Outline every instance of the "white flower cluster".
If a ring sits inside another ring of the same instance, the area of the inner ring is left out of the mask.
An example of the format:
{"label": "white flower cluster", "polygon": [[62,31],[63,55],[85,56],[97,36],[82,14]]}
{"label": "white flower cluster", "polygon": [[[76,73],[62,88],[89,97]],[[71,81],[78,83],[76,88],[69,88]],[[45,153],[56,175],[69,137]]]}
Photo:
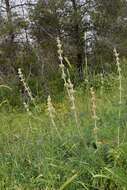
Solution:
{"label": "white flower cluster", "polygon": [[52,101],[50,96],[49,94],[47,101],[47,109],[51,122],[57,133],[60,139],[61,139],[61,136],[58,130],[54,119],[55,119],[56,113],[55,109],[52,103]]}
{"label": "white flower cluster", "polygon": [[119,103],[121,106],[122,102],[122,79],[121,68],[119,56],[119,52],[118,54],[117,51],[114,47],[114,53],[116,60],[117,69],[118,73],[119,87]]}
{"label": "white flower cluster", "polygon": [[97,119],[96,108],[96,100],[95,93],[93,87],[91,87],[90,90],[91,94],[92,108],[92,115],[93,119]]}
{"label": "white flower cluster", "polygon": [[60,65],[59,66],[61,70],[62,76],[63,81],[64,79],[64,85],[67,91],[68,96],[71,103],[72,104],[71,108],[73,111],[77,108],[75,108],[75,103],[74,92],[73,85],[70,79],[69,72],[68,70],[68,74],[69,78],[67,80],[66,77],[67,77],[65,73],[65,67],[63,63],[63,58],[62,53],[63,53],[61,41],[60,41],[59,37],[57,37],[57,41],[58,53],[59,56],[58,57],[60,61]]}
{"label": "white flower cluster", "polygon": [[66,87],[66,82],[67,84],[66,80],[65,67],[63,63],[63,58],[62,53],[63,55],[62,45],[60,40],[58,36],[57,38],[57,42],[58,52],[57,50],[58,54],[58,57],[60,61],[59,67],[60,67],[62,75],[62,79],[64,80],[64,84]]}
{"label": "white flower cluster", "polygon": [[70,77],[67,82],[67,86],[66,86],[68,90],[69,95],[69,99],[71,103],[71,108],[73,111],[76,110],[75,104],[75,100],[74,93],[75,93],[72,82],[71,83]]}
{"label": "white flower cluster", "polygon": [[19,78],[22,83],[24,88],[28,95],[31,101],[34,102],[34,98],[33,97],[30,89],[26,82],[23,74],[21,68],[18,68],[18,74]]}
{"label": "white flower cluster", "polygon": [[54,127],[55,123],[54,118],[55,118],[55,114],[56,112],[54,107],[53,106],[50,95],[49,94],[47,101],[47,107],[48,113],[50,117],[51,121]]}
{"label": "white flower cluster", "polygon": [[24,107],[26,111],[29,115],[32,115],[31,110],[30,112],[29,105],[25,102],[23,102]]}
{"label": "white flower cluster", "polygon": [[96,99],[95,92],[92,86],[90,89],[91,94],[92,108],[92,116],[94,120],[94,126],[93,133],[95,138],[96,144],[97,146],[98,142],[98,130],[99,130],[97,126],[97,120],[98,118],[96,112]]}
{"label": "white flower cluster", "polygon": [[62,53],[63,55],[62,45],[60,40],[58,36],[57,38],[57,42],[58,52],[57,50],[58,54],[58,57],[60,61],[60,65],[59,66],[61,70],[62,76],[63,82],[64,80],[64,85],[66,89],[69,100],[71,104],[71,110],[73,111],[76,123],[78,129],[79,131],[79,127],[77,114],[76,109],[75,102],[74,91],[75,93],[73,86],[73,85],[70,79],[70,75],[68,70],[67,69],[68,74],[68,78],[67,80],[67,76],[65,72],[65,67],[63,63],[63,58]]}

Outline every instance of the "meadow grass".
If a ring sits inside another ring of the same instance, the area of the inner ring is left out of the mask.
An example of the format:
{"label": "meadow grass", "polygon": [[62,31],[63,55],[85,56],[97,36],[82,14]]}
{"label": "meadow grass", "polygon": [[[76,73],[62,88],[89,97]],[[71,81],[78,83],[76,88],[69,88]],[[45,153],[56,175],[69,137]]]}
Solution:
{"label": "meadow grass", "polygon": [[[77,124],[68,99],[65,95],[64,101],[60,103],[54,103],[52,98],[52,105],[56,112],[52,123],[46,104],[38,105],[40,108],[38,112],[33,107],[29,107],[31,114],[25,110],[20,111],[5,108],[1,105],[0,118],[0,189],[17,190],[61,190],[65,189],[72,190],[80,190],[84,189],[89,190],[127,190],[127,116],[126,95],[127,91],[126,84],[126,78],[122,78],[122,82],[124,91],[122,95],[122,102],[120,110],[121,113],[119,118],[119,90],[118,92],[119,83],[116,76],[110,84],[103,87],[103,95],[101,87],[96,90],[96,86],[94,86],[96,97],[96,113],[98,117],[96,124],[98,129],[97,134],[97,144],[93,131],[95,127],[92,115],[91,102],[91,96],[89,88],[85,91],[84,87],[76,88],[75,97],[75,109],[78,119],[78,125],[80,129],[81,136],[78,132]],[[119,147],[118,144],[118,127],[120,128],[119,133]],[[103,85],[105,85],[107,79],[103,79],[105,80]]]}

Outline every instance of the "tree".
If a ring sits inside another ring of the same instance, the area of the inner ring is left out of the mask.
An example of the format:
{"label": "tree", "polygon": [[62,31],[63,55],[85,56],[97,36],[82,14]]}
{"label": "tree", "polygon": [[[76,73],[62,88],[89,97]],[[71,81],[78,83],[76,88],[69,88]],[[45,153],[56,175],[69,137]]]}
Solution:
{"label": "tree", "polygon": [[120,51],[121,55],[126,52],[127,39],[126,41],[127,35],[127,23],[126,21],[127,15],[125,10],[127,10],[127,2],[124,0],[114,0],[110,1],[104,0],[95,0],[95,5],[94,9],[91,14],[95,36],[94,49],[93,48],[95,55],[96,62],[98,62],[101,67],[103,67],[105,62],[112,62],[113,58],[113,48],[115,47]]}
{"label": "tree", "polygon": [[[25,18],[20,15],[17,14],[17,9],[10,0],[4,0],[2,1],[1,2],[1,7],[2,11],[1,12],[0,35],[1,40],[0,41],[0,53],[1,51],[0,62],[1,68],[0,68],[4,74],[17,73],[17,69],[18,65],[21,65],[21,62],[24,60],[21,60],[21,56],[23,59],[23,54],[26,55],[26,50],[28,53],[28,50],[26,48],[26,43],[28,48],[28,40],[27,42],[25,38],[25,34],[24,30],[27,28],[28,24],[28,23],[25,19]],[[31,55],[30,51],[29,54]],[[23,39],[22,37],[23,34]]]}
{"label": "tree", "polygon": [[56,53],[56,37],[59,36],[61,37],[64,47],[65,55],[67,52],[67,54],[72,61],[76,67],[79,74],[79,78],[83,80],[83,75],[84,55],[85,57],[84,50],[84,33],[89,30],[89,25],[87,17],[89,5],[89,1],[82,2],[78,0],[79,1],[73,0],[57,0],[41,1],[39,0],[33,11],[31,15],[32,27],[32,34],[36,39],[37,43],[41,45],[41,49],[42,48],[44,52],[45,50],[47,55],[54,51],[54,56]]}

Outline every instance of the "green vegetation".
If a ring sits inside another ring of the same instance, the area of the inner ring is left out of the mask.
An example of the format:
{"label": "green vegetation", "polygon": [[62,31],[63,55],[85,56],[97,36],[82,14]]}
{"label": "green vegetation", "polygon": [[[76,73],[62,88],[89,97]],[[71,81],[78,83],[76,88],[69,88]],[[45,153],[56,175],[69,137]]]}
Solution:
{"label": "green vegetation", "polygon": [[127,79],[127,0],[21,0],[1,0],[0,3],[0,190],[111,190],[127,190]]}
{"label": "green vegetation", "polygon": [[[126,180],[127,176],[127,124],[126,99],[127,88],[126,87],[126,78],[122,77],[122,105],[119,105],[119,83],[116,76],[112,75],[104,78],[103,89],[100,82],[101,76],[96,77],[93,84],[95,89],[97,88],[95,95],[96,95],[96,113],[98,117],[97,122],[97,129],[98,143],[95,139],[94,120],[92,117],[92,102],[89,88],[85,89],[84,86],[76,89],[75,96],[75,102],[78,121],[78,125],[80,129],[80,134],[77,128],[77,124],[67,96],[61,102],[57,101],[53,106],[56,112],[53,118],[55,125],[53,125],[52,121],[48,114],[46,103],[40,104],[35,108],[31,105],[26,113],[22,108],[18,110],[10,108],[7,102],[1,103],[0,122],[0,189],[21,189],[25,190],[36,189],[49,190],[66,189],[70,190],[77,189],[87,189],[92,190],[97,189],[108,190],[123,190],[127,189],[127,184]],[[118,126],[120,130],[119,143],[118,145]],[[58,131],[60,135],[57,134],[56,127]],[[121,114],[119,115],[119,109]]]}

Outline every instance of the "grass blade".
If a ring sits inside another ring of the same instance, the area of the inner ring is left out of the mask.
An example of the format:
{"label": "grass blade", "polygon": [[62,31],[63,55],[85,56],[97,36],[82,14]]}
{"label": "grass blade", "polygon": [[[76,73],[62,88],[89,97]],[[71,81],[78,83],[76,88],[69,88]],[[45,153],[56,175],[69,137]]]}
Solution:
{"label": "grass blade", "polygon": [[72,181],[78,177],[78,173],[75,174],[71,177],[61,186],[59,190],[64,190]]}

